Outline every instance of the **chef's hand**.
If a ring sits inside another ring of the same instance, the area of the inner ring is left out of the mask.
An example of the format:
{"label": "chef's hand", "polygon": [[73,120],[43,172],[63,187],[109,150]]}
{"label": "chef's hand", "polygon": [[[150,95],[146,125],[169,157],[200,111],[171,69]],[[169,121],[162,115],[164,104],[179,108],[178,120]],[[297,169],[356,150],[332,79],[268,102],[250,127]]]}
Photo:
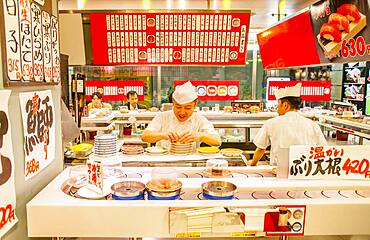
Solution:
{"label": "chef's hand", "polygon": [[167,134],[168,140],[172,143],[179,142],[180,136],[176,133],[171,132]]}
{"label": "chef's hand", "polygon": [[199,133],[191,132],[187,132],[183,134],[182,134],[179,139],[179,142],[183,143],[187,144],[185,143],[190,143],[197,142],[201,141],[201,134]]}

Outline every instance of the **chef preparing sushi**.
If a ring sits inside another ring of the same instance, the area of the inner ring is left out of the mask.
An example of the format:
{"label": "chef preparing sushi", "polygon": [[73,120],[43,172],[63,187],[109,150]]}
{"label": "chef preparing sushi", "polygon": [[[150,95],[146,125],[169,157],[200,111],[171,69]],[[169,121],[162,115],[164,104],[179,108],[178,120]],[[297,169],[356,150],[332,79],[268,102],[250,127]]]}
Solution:
{"label": "chef preparing sushi", "polygon": [[[249,163],[254,167],[263,156],[268,146],[271,145],[270,158],[270,165],[277,165],[280,159],[279,155],[282,149],[289,149],[290,146],[295,145],[312,145],[310,146],[319,145],[327,145],[327,142],[318,124],[307,118],[300,115],[297,111],[299,109],[301,101],[300,97],[301,83],[299,83],[293,87],[291,87],[278,89],[275,93],[276,99],[278,100],[277,111],[279,116],[271,119],[266,122],[259,131],[253,141],[257,148],[256,149],[253,156],[253,160]],[[288,159],[284,159],[284,161],[288,161]]]}
{"label": "chef preparing sushi", "polygon": [[196,93],[196,88],[189,81],[184,84],[176,87],[172,97],[173,99],[173,110],[163,112],[158,114],[150,123],[140,138],[145,142],[154,143],[160,142],[160,145],[168,145],[168,143],[184,143],[203,142],[211,146],[221,146],[221,138],[215,130],[213,126],[205,117],[194,111],[198,102],[198,97]]}

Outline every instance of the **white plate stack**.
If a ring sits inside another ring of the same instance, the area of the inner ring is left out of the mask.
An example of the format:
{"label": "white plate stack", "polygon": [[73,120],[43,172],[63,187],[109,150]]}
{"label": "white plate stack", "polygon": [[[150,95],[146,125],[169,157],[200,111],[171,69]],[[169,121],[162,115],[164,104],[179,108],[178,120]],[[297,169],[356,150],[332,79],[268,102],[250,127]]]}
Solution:
{"label": "white plate stack", "polygon": [[117,135],[107,134],[100,134],[96,136],[95,135],[94,150],[94,154],[98,157],[108,157],[115,156],[117,151]]}
{"label": "white plate stack", "polygon": [[144,153],[144,149],[143,146],[139,145],[123,145],[121,148],[123,154],[132,155],[138,155]]}
{"label": "white plate stack", "polygon": [[163,155],[168,153],[167,149],[166,148],[158,147],[149,147],[144,150],[148,153],[147,154],[156,156],[159,155]]}
{"label": "white plate stack", "polygon": [[186,144],[178,143],[171,143],[170,148],[170,152],[171,154],[180,155],[185,155],[192,154],[193,152],[193,144],[191,143]]}

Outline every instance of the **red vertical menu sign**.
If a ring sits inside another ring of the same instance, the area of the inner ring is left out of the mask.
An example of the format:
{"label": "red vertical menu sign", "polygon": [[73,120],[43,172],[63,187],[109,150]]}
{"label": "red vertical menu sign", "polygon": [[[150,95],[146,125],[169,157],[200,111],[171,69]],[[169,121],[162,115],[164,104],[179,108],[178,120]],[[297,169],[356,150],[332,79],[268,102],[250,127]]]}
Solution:
{"label": "red vertical menu sign", "polygon": [[90,19],[94,64],[103,65],[167,64],[201,65],[244,65],[247,51],[246,47],[248,35],[250,15],[249,11],[224,11],[220,12],[208,11],[206,12],[179,12],[151,13],[147,12],[133,13],[91,14]]}

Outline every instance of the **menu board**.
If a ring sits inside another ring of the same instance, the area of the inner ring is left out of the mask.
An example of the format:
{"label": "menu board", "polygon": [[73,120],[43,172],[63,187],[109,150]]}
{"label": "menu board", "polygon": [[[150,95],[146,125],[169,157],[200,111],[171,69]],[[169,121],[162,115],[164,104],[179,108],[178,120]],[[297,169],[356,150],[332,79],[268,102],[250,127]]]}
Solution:
{"label": "menu board", "polygon": [[126,64],[133,65],[137,64],[198,65],[245,65],[246,59],[250,11],[203,11],[201,12],[146,12],[134,13],[90,14],[93,57],[93,63],[99,65],[121,65]]}
{"label": "menu board", "polygon": [[104,101],[123,101],[127,100],[126,96],[129,91],[136,91],[139,101],[143,101],[145,92],[144,91],[144,80],[114,80],[110,81],[106,80],[87,80],[85,83],[86,97],[86,101],[91,101],[91,95],[95,92],[100,92],[102,95]]}
{"label": "menu board", "polygon": [[56,149],[55,142],[56,137],[55,134],[55,110],[52,97],[51,90],[45,90],[47,91],[23,92],[19,94],[23,125],[24,138],[25,164],[25,179],[26,181],[39,173],[55,160],[55,154],[56,156],[55,147]]}
{"label": "menu board", "polygon": [[4,85],[46,84],[58,84],[60,80],[60,62],[59,45],[58,18],[52,15],[52,1],[38,1],[24,0],[20,1],[10,0],[3,0],[1,3],[1,15],[0,19],[1,27],[2,54]]}
{"label": "menu board", "polygon": [[287,80],[279,81],[273,81],[269,80],[267,87],[267,100],[276,100],[275,91],[281,88],[284,88],[294,86],[298,83],[302,83],[301,92],[301,99],[304,101],[330,101],[331,93],[331,81],[291,81]]}
{"label": "menu board", "polygon": [[297,179],[353,179],[370,180],[370,167],[369,156],[370,146],[366,145],[338,146],[291,146],[289,150],[289,173],[288,178]]}
{"label": "menu board", "polygon": [[356,62],[343,65],[343,80],[342,97],[342,101],[346,102],[350,102],[356,105],[358,111],[362,111],[364,107],[364,99],[366,87],[365,83],[366,75],[366,62]]}

